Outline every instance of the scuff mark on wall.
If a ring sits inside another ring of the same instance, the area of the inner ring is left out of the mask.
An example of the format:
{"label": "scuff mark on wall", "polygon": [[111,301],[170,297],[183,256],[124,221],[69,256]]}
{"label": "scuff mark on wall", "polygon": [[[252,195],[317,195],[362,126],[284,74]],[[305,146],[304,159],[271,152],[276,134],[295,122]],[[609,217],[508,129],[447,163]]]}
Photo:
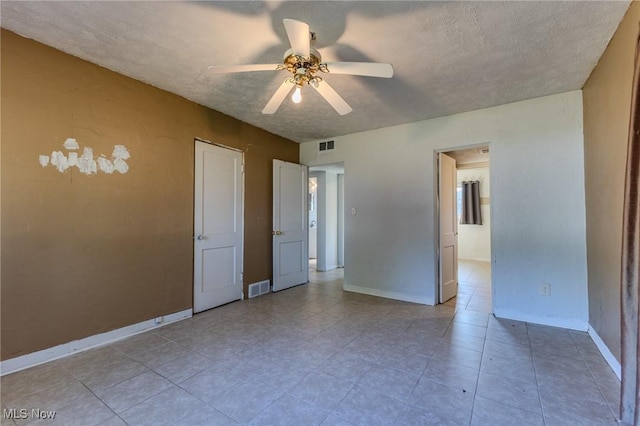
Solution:
{"label": "scuff mark on wall", "polygon": [[93,150],[89,147],[85,147],[82,155],[78,160],[78,168],[80,172],[89,175],[97,173],[97,167],[96,162],[93,158]]}
{"label": "scuff mark on wall", "polygon": [[103,156],[102,156],[97,159],[99,169],[103,172],[108,174],[112,174],[114,170],[114,166],[112,162],[105,157]]}
{"label": "scuff mark on wall", "polygon": [[[110,159],[101,154],[97,159],[94,159],[93,149],[89,147],[84,147],[81,157],[77,152],[69,152],[67,157],[60,151],[52,151],[51,156],[43,155],[39,155],[39,162],[43,168],[50,164],[56,168],[59,172],[63,173],[68,169],[72,167],[77,167],[80,172],[87,175],[97,174],[98,170],[107,174],[111,174],[115,171],[123,174],[128,172],[129,167],[125,160],[131,158],[131,154],[124,145],[115,145]],[[70,151],[74,151],[81,148],[75,138],[67,138],[63,144],[64,148]]]}
{"label": "scuff mark on wall", "polygon": [[63,172],[69,167],[68,162],[68,160],[61,151],[54,151],[51,155],[51,165],[55,166],[59,172]]}
{"label": "scuff mark on wall", "polygon": [[127,173],[128,169],[128,164],[123,160],[130,159],[130,154],[126,147],[122,145],[115,145],[112,155],[114,168],[121,173]]}
{"label": "scuff mark on wall", "polygon": [[70,152],[68,155],[68,162],[70,167],[76,167],[78,164],[78,156],[76,152]]}
{"label": "scuff mark on wall", "polygon": [[75,138],[67,138],[64,143],[63,146],[68,150],[75,150],[79,149],[79,146]]}

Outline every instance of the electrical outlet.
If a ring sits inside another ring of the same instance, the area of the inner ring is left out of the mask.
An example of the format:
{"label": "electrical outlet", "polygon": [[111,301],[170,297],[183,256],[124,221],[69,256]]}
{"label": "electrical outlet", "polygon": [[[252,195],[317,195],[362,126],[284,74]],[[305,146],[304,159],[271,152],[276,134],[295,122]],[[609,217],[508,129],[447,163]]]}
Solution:
{"label": "electrical outlet", "polygon": [[163,321],[163,316],[160,316],[155,318],[155,323],[158,324],[162,323]]}
{"label": "electrical outlet", "polygon": [[539,288],[539,293],[544,296],[550,296],[550,284],[541,284]]}

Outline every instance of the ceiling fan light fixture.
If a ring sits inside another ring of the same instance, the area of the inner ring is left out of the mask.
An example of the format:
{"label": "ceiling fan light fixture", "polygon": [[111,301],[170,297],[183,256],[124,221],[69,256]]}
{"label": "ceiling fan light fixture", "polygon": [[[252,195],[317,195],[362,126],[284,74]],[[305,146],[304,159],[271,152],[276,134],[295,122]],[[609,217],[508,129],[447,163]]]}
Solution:
{"label": "ceiling fan light fixture", "polygon": [[301,102],[302,99],[301,94],[301,86],[299,85],[297,85],[291,99],[292,99],[293,102],[297,104]]}
{"label": "ceiling fan light fixture", "polygon": [[304,85],[311,85],[341,116],[349,113],[353,110],[334,89],[317,74],[322,73],[328,73],[388,78],[393,77],[393,68],[391,64],[384,63],[340,62],[322,62],[322,58],[319,52],[310,46],[315,37],[315,33],[309,31],[309,24],[293,19],[284,19],[283,22],[291,48],[286,50],[281,64],[257,64],[219,67],[213,65],[207,69],[215,73],[261,71],[271,70],[282,71],[286,70],[290,74],[276,91],[262,111],[263,114],[274,114],[295,85],[295,90],[291,98],[294,103],[300,103],[302,99],[301,90]]}

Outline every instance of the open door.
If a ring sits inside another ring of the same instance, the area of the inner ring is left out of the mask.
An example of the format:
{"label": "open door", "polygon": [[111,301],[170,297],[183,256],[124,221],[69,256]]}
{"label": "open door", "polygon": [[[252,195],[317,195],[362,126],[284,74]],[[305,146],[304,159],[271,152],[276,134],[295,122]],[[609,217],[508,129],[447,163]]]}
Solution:
{"label": "open door", "polygon": [[243,153],[196,140],[195,153],[194,218],[194,312],[199,312],[237,300],[243,297],[243,219],[242,214],[243,192]]}
{"label": "open door", "polygon": [[277,291],[308,282],[308,207],[307,203],[308,189],[308,170],[306,166],[273,159],[273,291]]}
{"label": "open door", "polygon": [[458,284],[458,244],[456,187],[457,183],[456,172],[456,160],[443,153],[438,153],[438,189],[439,211],[439,302],[443,303],[456,296]]}

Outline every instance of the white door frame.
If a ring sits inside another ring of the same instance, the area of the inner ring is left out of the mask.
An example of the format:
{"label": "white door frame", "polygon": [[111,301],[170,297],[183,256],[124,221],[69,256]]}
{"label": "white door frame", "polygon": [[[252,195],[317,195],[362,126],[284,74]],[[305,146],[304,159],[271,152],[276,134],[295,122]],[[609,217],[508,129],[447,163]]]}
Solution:
{"label": "white door frame", "polygon": [[[439,304],[440,296],[439,280],[440,248],[440,223],[439,225],[440,209],[438,191],[440,169],[439,167],[438,154],[448,152],[465,150],[473,148],[489,146],[491,152],[492,148],[492,144],[489,142],[469,145],[465,145],[436,149],[433,152],[433,160],[434,168],[433,185],[434,225],[434,251],[435,255],[434,259],[435,263],[434,268],[435,295],[434,300],[436,304]],[[494,271],[494,227],[497,226],[498,221],[494,220],[493,209],[493,201],[489,208],[491,220],[490,236],[491,252],[491,280],[492,302],[492,310],[495,311],[495,298]],[[493,182],[493,171],[490,158],[489,163],[489,176]],[[494,198],[493,193],[490,198]]]}

